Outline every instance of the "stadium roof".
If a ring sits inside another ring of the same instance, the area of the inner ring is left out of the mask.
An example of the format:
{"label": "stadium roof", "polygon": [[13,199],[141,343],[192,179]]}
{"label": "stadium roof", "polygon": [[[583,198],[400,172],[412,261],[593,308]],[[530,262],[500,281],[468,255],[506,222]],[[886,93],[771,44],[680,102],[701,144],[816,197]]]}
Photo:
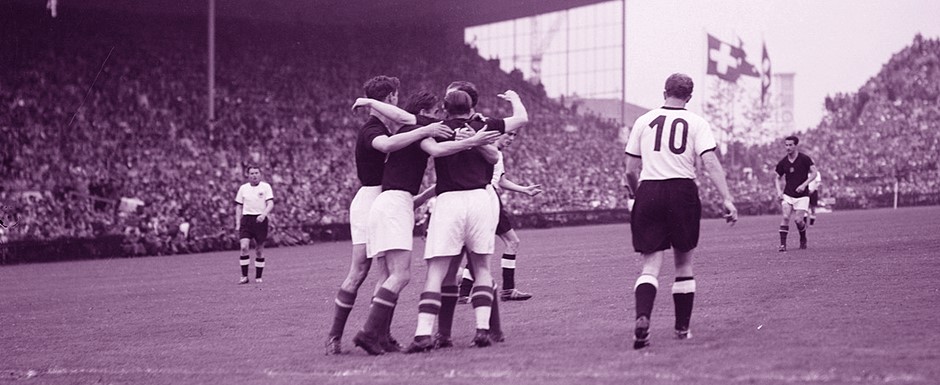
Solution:
{"label": "stadium roof", "polygon": [[[611,0],[353,0],[349,1],[329,0],[216,0],[217,17],[327,25],[405,25],[409,23],[421,23],[427,25],[445,25],[459,28],[535,15],[599,3]],[[69,9],[84,8],[106,9],[147,13],[179,15],[206,15],[208,0],[149,0],[145,1],[101,0],[63,1],[59,0],[59,14],[66,15]],[[19,0],[19,2],[45,6],[47,0]]]}

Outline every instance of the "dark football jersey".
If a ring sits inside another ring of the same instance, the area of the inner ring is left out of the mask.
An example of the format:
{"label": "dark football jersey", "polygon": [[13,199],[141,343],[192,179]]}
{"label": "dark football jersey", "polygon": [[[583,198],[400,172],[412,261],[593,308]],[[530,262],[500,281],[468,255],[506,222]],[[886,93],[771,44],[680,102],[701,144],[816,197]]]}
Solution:
{"label": "dark football jersey", "polygon": [[[385,166],[382,181],[383,191],[392,190],[400,190],[407,191],[414,195],[418,194],[427,164],[429,155],[420,148],[420,140],[389,154]],[[409,132],[436,121],[430,118],[417,116],[417,125],[406,126],[400,129],[397,134]]]}
{"label": "dark football jersey", "polygon": [[810,172],[810,169],[814,164],[810,157],[802,153],[798,153],[794,161],[790,162],[789,158],[786,155],[776,166],[776,172],[778,176],[785,176],[786,182],[784,190],[784,194],[796,198],[808,196],[808,189],[805,189],[801,192],[797,192],[796,188],[807,180]]}
{"label": "dark football jersey", "polygon": [[[449,191],[460,191],[484,188],[492,180],[494,165],[489,163],[479,151],[473,150],[459,152],[448,156],[435,158],[435,168],[437,179],[436,193],[439,195]],[[456,130],[467,125],[477,131],[485,126],[488,131],[505,132],[505,121],[501,119],[486,119],[485,121],[477,119],[452,119],[444,121],[444,124]],[[439,142],[451,140],[455,138],[437,139]]]}
{"label": "dark football jersey", "polygon": [[369,120],[360,128],[356,142],[355,157],[358,178],[363,186],[378,186],[382,184],[384,165],[386,158],[386,154],[376,149],[372,146],[372,142],[376,137],[389,134],[388,128],[376,116],[370,116]]}

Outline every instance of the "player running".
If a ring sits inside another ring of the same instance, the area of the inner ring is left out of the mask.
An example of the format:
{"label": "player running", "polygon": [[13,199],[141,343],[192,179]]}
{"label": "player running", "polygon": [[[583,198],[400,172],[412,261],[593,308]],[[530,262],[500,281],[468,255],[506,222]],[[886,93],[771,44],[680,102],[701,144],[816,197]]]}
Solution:
{"label": "player running", "polygon": [[811,182],[816,179],[818,173],[812,158],[798,151],[799,139],[795,136],[787,136],[785,142],[786,156],[778,162],[775,169],[777,176],[774,180],[777,194],[781,201],[782,213],[783,217],[779,228],[780,242],[778,251],[783,252],[788,251],[786,246],[790,219],[795,210],[796,216],[793,220],[798,230],[800,238],[800,249],[807,249],[806,224],[804,220],[810,203],[808,187]]}

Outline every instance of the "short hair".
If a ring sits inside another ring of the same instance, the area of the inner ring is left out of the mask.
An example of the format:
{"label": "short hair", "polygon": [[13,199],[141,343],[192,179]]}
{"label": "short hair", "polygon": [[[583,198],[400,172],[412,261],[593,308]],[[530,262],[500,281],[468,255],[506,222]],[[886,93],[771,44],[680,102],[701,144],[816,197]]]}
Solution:
{"label": "short hair", "polygon": [[381,75],[379,76],[375,76],[364,83],[363,88],[367,98],[382,101],[389,95],[395,92],[397,92],[400,86],[400,81],[398,78]]}
{"label": "short hair", "polygon": [[793,135],[789,136],[788,135],[785,139],[785,143],[787,141],[793,141],[795,146],[799,144],[799,139],[797,136]]}
{"label": "short hair", "polygon": [[446,94],[444,98],[444,107],[448,115],[462,115],[470,113],[472,101],[471,97],[465,91],[456,90]]}
{"label": "short hair", "polygon": [[476,107],[479,97],[479,93],[475,85],[468,81],[454,81],[448,85],[447,90],[454,89],[462,91],[468,94],[471,100],[471,107]]}
{"label": "short hair", "polygon": [[260,166],[258,165],[251,164],[247,166],[245,170],[246,172],[246,174],[251,172],[250,171],[253,169],[257,169],[259,172],[259,174],[262,170]]}
{"label": "short hair", "polygon": [[665,92],[667,97],[674,97],[680,99],[687,99],[692,95],[694,84],[691,78],[687,75],[680,73],[674,73],[668,77],[665,83]]}
{"label": "short hair", "polygon": [[412,114],[417,115],[419,114],[421,110],[432,110],[439,101],[438,97],[431,92],[426,90],[422,90],[411,96],[405,106],[404,110]]}

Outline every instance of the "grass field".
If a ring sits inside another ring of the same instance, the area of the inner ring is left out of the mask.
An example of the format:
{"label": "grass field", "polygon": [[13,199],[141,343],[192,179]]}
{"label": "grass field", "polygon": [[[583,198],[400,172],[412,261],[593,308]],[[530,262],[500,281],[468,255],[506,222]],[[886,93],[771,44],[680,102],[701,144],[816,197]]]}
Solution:
{"label": "grass field", "polygon": [[[672,339],[671,261],[664,267],[653,319],[653,346],[641,351],[632,350],[633,284],[640,266],[630,244],[628,224],[520,231],[523,242],[517,269],[517,286],[536,295],[531,301],[500,304],[508,341],[487,349],[467,348],[473,329],[471,307],[459,304],[455,328],[456,348],[417,355],[391,354],[373,358],[352,347],[351,337],[364,320],[373,278],[366,282],[349,322],[342,356],[323,356],[323,344],[333,315],[333,297],[347,270],[349,245],[345,242],[268,250],[264,284],[238,285],[237,252],[128,259],[85,261],[0,267],[0,382],[59,384],[296,384],[631,384],[940,384],[940,207],[825,213],[810,230],[810,249],[776,252],[778,217],[747,217],[730,229],[721,220],[704,220],[702,241],[696,255],[697,297],[692,323],[694,338],[685,342]],[[416,256],[413,265],[413,279],[401,297],[392,334],[405,343],[413,333],[425,266]]]}

